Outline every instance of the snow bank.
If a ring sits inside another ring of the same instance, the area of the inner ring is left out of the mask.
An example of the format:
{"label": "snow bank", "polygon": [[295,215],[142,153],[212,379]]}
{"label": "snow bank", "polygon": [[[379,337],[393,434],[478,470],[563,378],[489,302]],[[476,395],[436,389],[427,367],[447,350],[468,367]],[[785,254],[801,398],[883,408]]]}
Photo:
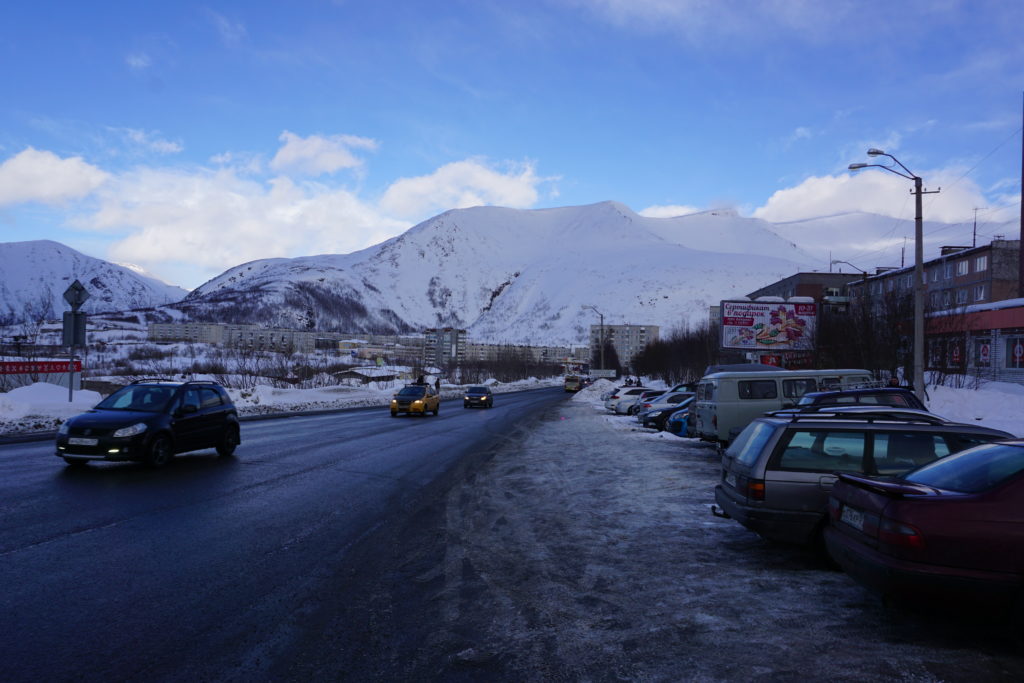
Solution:
{"label": "snow bank", "polygon": [[1021,417],[1024,413],[1024,386],[1009,383],[991,382],[976,390],[934,386],[928,388],[928,408],[934,413],[958,422],[975,423],[1006,431],[1017,436],[1024,436],[1024,424]]}

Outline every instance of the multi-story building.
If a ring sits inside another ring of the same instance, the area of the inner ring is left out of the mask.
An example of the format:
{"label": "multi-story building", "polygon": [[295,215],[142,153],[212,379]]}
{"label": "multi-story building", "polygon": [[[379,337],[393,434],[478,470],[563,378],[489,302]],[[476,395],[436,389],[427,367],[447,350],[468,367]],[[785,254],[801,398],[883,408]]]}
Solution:
{"label": "multi-story building", "polygon": [[423,360],[423,365],[439,368],[444,368],[454,364],[459,364],[465,359],[466,337],[466,330],[457,328],[445,327],[447,328],[431,328],[424,331]]}
{"label": "multi-story building", "polygon": [[465,362],[470,363],[477,361],[488,362],[512,358],[537,363],[544,363],[561,364],[567,362],[585,362],[588,357],[588,348],[582,347],[542,346],[486,343],[467,341],[464,358]]}
{"label": "multi-story building", "polygon": [[[1019,277],[1018,259],[1020,240],[997,239],[986,245],[974,247],[945,246],[941,248],[939,257],[923,262],[926,283],[925,306],[929,313],[1006,300],[1018,297]],[[880,269],[874,274],[850,282],[848,288],[852,299],[868,298],[873,301],[880,301],[889,293],[913,295],[913,266],[895,269]]]}
{"label": "multi-story building", "polygon": [[822,305],[823,313],[844,311],[848,303],[848,283],[863,276],[856,274],[833,272],[818,272],[800,272],[761,288],[747,295],[752,300],[767,296],[789,299],[793,297],[808,297]]}
{"label": "multi-story building", "polygon": [[591,357],[600,357],[602,334],[605,342],[611,344],[615,351],[620,363],[624,367],[629,367],[637,354],[649,343],[658,339],[659,335],[659,325],[637,325],[633,324],[611,325],[590,325],[590,341],[589,346]]}

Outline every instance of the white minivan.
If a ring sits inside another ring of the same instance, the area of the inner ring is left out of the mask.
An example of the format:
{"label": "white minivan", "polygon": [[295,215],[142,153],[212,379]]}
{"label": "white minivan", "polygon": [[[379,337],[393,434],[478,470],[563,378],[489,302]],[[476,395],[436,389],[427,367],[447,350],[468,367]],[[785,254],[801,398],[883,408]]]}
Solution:
{"label": "white minivan", "polygon": [[833,389],[845,389],[868,386],[874,383],[869,371],[861,369],[831,369],[833,370],[724,371],[706,375],[698,382],[694,404],[695,435],[703,440],[728,444],[749,422],[769,411],[793,407],[805,393]]}

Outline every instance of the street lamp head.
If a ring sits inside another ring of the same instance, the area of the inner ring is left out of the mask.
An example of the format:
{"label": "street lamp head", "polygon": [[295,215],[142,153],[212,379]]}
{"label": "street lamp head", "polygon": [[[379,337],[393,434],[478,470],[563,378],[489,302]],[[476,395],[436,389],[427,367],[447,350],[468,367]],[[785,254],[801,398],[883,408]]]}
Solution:
{"label": "street lamp head", "polygon": [[857,170],[862,169],[868,167],[868,164],[864,163],[853,163],[849,165],[848,169],[852,171],[853,170]]}
{"label": "street lamp head", "polygon": [[867,155],[873,157],[887,154],[883,151],[876,148],[871,148],[867,151]]}

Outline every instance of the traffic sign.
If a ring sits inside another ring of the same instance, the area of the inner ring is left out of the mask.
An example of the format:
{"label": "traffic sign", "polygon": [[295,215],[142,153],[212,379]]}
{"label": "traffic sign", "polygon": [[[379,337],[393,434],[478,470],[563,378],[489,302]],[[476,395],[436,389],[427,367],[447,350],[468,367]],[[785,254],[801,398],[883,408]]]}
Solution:
{"label": "traffic sign", "polygon": [[85,301],[89,299],[91,295],[77,279],[63,292],[63,297],[71,306],[73,311],[77,311]]}

